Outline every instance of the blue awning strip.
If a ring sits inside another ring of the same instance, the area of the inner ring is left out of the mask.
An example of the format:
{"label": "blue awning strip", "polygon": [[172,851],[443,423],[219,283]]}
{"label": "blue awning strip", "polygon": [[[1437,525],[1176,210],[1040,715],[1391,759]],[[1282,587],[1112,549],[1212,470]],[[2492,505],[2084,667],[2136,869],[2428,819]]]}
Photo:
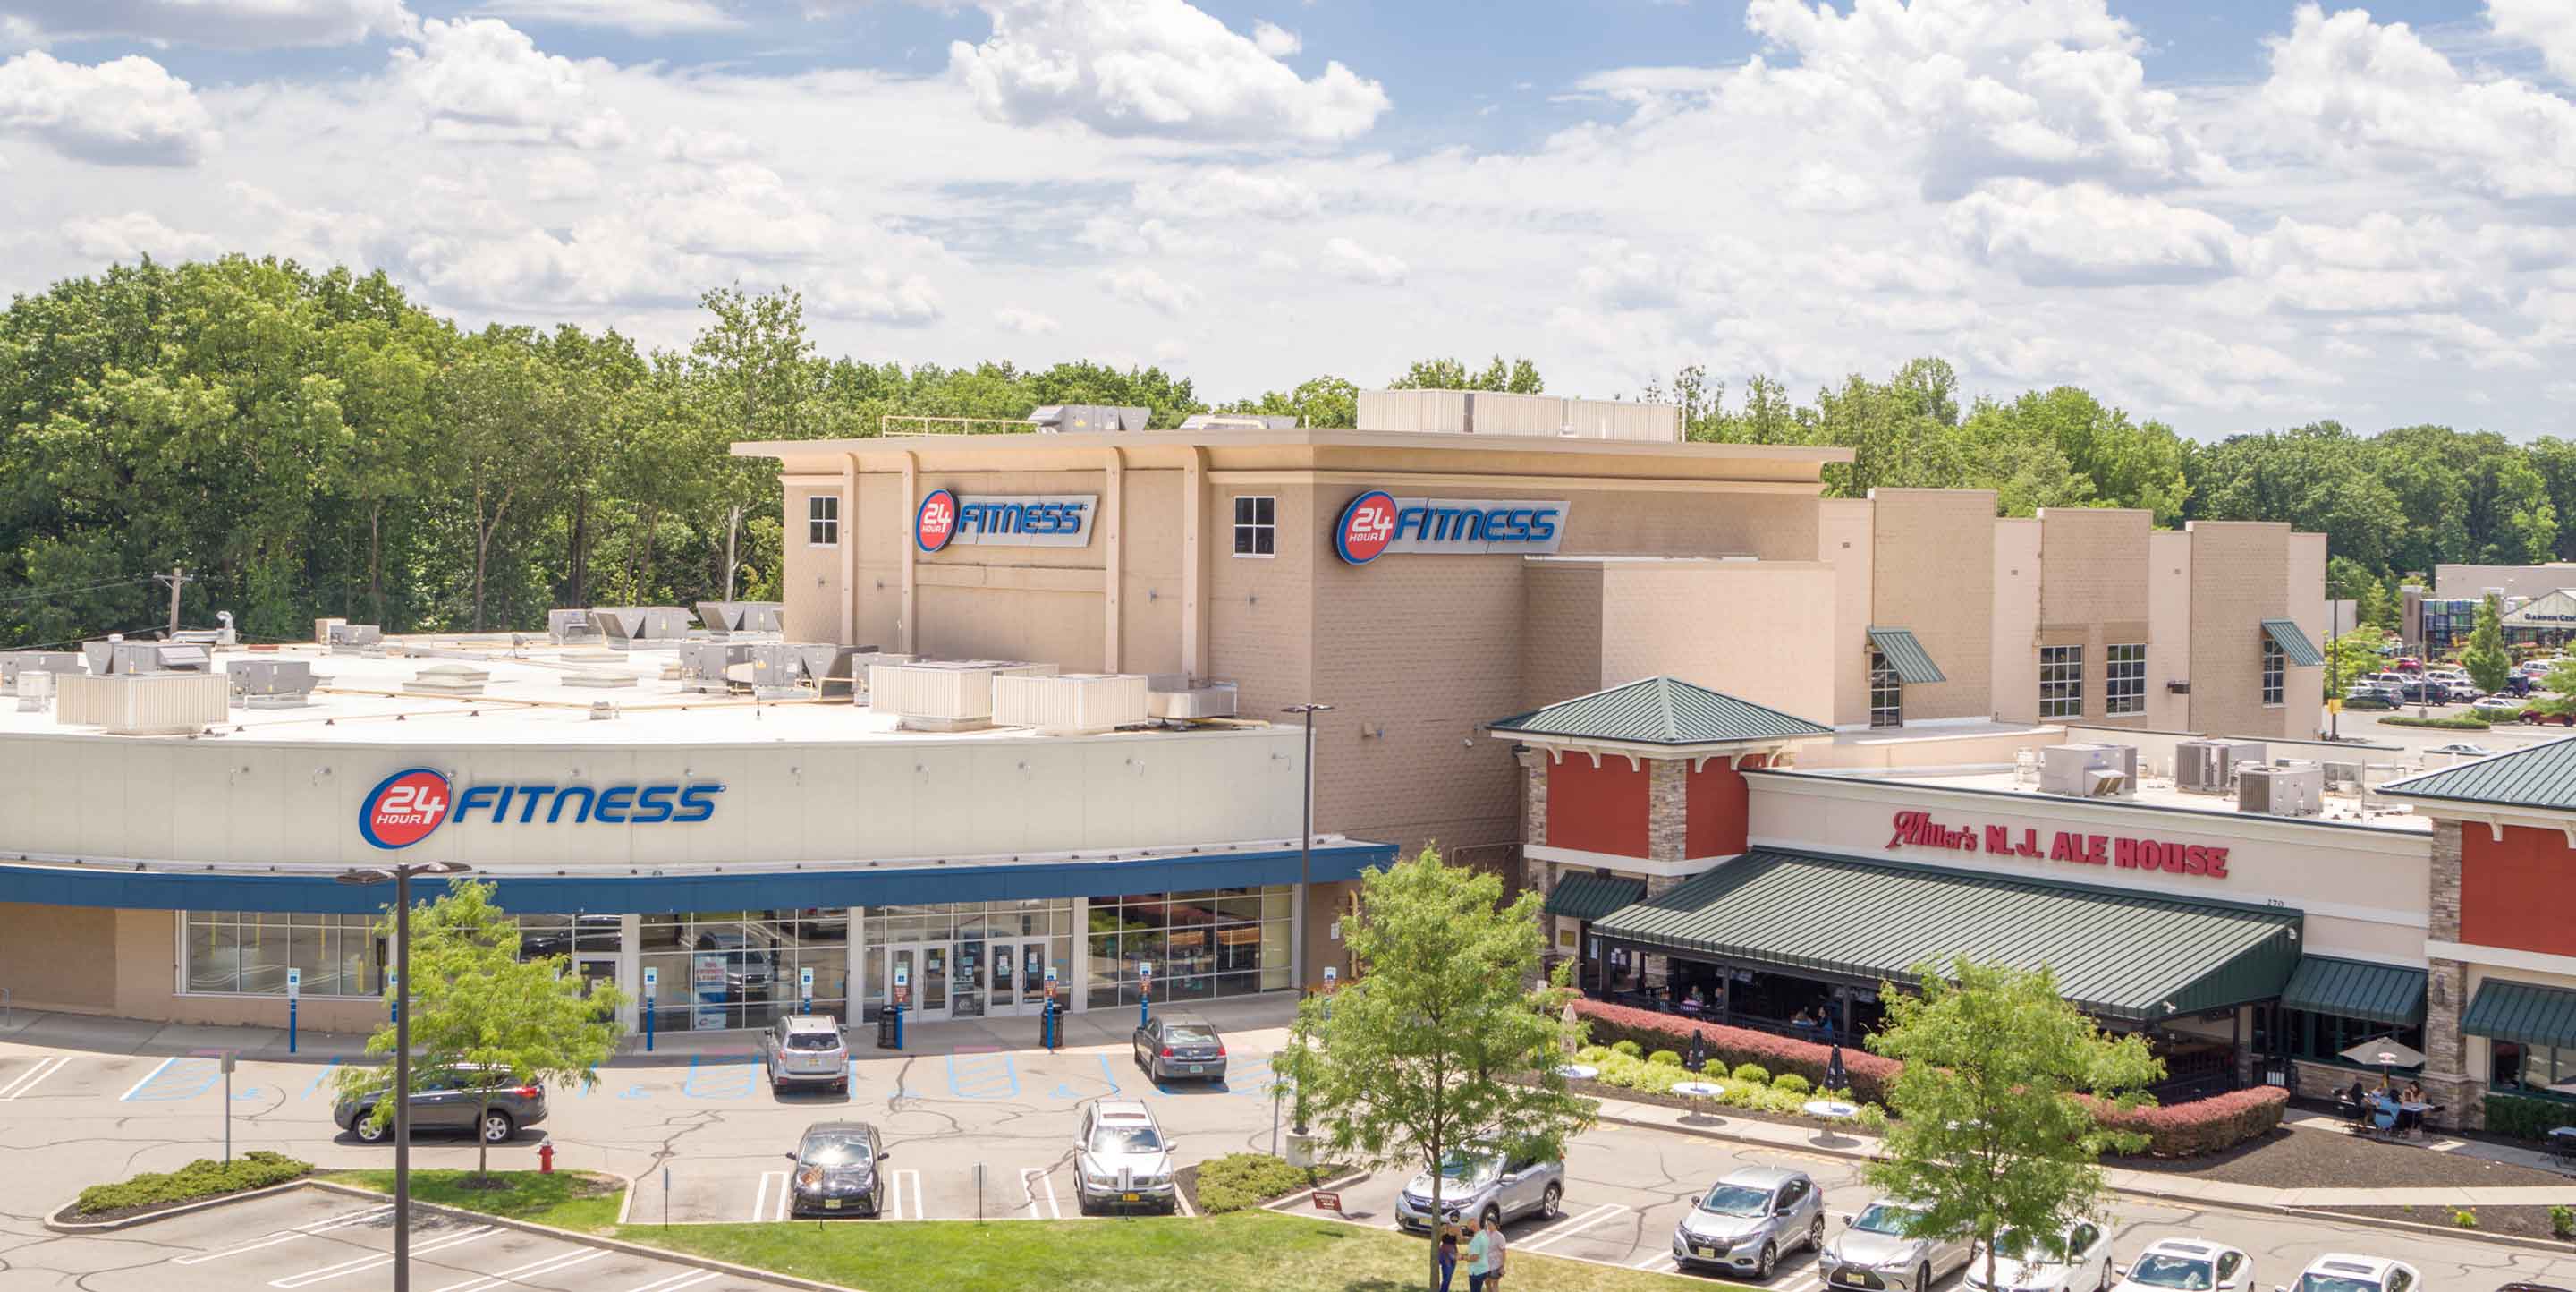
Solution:
{"label": "blue awning strip", "polygon": [[[649,913],[926,904],[1117,895],[1296,883],[1300,852],[1290,849],[1208,855],[1180,855],[1109,862],[974,865],[649,876],[527,876],[495,871],[496,901],[508,910],[537,913]],[[0,866],[0,902],[121,909],[180,909],[359,914],[375,913],[389,900],[390,886],[340,885],[327,875],[259,876],[142,872],[83,867]],[[1356,879],[1366,867],[1389,865],[1397,852],[1391,844],[1358,843],[1318,847],[1313,852],[1312,877],[1317,883]],[[417,886],[424,896],[440,890],[436,880]]]}

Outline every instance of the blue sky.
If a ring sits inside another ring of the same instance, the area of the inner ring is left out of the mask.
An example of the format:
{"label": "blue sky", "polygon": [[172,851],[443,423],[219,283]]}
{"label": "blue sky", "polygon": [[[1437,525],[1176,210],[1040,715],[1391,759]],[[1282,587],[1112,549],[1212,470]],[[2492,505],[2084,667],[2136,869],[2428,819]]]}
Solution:
{"label": "blue sky", "polygon": [[1691,362],[1730,384],[1773,375],[1797,392],[1936,353],[1990,394],[2071,381],[2200,436],[2333,416],[2364,428],[2430,419],[2523,435],[2566,432],[2576,308],[2576,5],[2563,0],[1739,0],[1364,4],[1343,0],[0,0],[0,287],[20,291],[137,255],[274,254],[378,266],[458,318],[617,326],[657,345],[686,340],[698,291],[728,281],[797,286],[826,351],[901,361],[1087,357],[1176,367],[1219,396],[1285,387],[1323,371],[1374,383],[1427,351],[1528,354],[1568,393],[1629,394]]}

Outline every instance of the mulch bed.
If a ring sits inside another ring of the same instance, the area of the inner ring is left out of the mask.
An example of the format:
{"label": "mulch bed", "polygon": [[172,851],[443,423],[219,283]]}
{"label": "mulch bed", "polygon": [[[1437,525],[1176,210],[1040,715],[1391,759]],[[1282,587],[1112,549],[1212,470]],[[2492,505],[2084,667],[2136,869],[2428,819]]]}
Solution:
{"label": "mulch bed", "polygon": [[[2551,1171],[2491,1161],[2458,1153],[2433,1151],[2419,1144],[2383,1141],[2337,1131],[2281,1127],[2262,1137],[2211,1155],[2180,1159],[2121,1157],[2108,1162],[2124,1169],[2275,1188],[2544,1186],[2566,1188],[2576,1201],[2576,1178]],[[2447,1211],[2437,1221],[2448,1223]]]}
{"label": "mulch bed", "polygon": [[[2546,1239],[2554,1238],[2548,1208],[2533,1206],[2489,1206],[2471,1209],[2477,1220],[2476,1231]],[[2452,1209],[2440,1207],[2356,1207],[2323,1209],[2331,1212],[2362,1218],[2407,1221],[2446,1228],[2453,1227]],[[2576,1190],[2571,1190],[2571,1197],[2576,1197]]]}

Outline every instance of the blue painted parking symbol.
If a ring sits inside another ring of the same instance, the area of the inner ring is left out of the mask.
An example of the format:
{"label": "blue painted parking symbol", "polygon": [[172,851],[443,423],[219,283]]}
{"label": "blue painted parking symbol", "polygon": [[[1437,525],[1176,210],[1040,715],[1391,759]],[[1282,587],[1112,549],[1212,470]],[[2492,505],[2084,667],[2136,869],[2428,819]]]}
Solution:
{"label": "blue painted parking symbol", "polygon": [[685,1097],[700,1099],[733,1100],[748,1098],[753,1091],[757,1066],[748,1055],[693,1056],[683,1090]]}
{"label": "blue painted parking symbol", "polygon": [[151,1102],[184,1101],[206,1094],[222,1079],[219,1060],[209,1055],[167,1058],[121,1097],[120,1101]]}
{"label": "blue painted parking symbol", "polygon": [[951,1054],[947,1060],[948,1085],[952,1096],[968,1099],[1001,1099],[1015,1097],[1020,1091],[1014,1062],[1008,1054],[959,1056]]}

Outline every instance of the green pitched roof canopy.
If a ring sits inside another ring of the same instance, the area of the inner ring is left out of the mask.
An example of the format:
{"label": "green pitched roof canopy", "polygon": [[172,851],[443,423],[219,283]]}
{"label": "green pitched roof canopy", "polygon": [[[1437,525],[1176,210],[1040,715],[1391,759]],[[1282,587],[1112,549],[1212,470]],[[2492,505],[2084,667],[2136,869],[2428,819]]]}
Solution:
{"label": "green pitched roof canopy", "polygon": [[2393,796],[2509,807],[2576,810],[2576,738],[2561,739],[2389,782],[2379,792]]}
{"label": "green pitched roof canopy", "polygon": [[1946,677],[1909,629],[1872,626],[1866,630],[1869,640],[1887,660],[1902,682],[1910,685],[1945,682]]}
{"label": "green pitched roof canopy", "polygon": [[2052,967],[2062,995],[2097,1016],[2138,1023],[2279,996],[2299,957],[2296,937],[2304,915],[2295,909],[2200,902],[2037,879],[2022,879],[1825,855],[1756,850],[1652,899],[1612,913],[1594,924],[1596,932],[1641,946],[1782,972],[1910,983],[1912,964],[1959,954],[2031,968]]}
{"label": "green pitched roof canopy", "polygon": [[2264,619],[2261,626],[2272,641],[2279,646],[2289,664],[2301,667],[2320,667],[2327,661],[2294,620],[2286,619]]}
{"label": "green pitched roof canopy", "polygon": [[2318,956],[2302,957],[2281,994],[2281,1007],[2407,1027],[2420,1025],[2425,1017],[2427,970]]}
{"label": "green pitched roof canopy", "polygon": [[2524,983],[2490,979],[2481,984],[2459,1026],[2463,1033],[2497,1040],[2534,1045],[2576,1048],[2576,991]]}
{"label": "green pitched roof canopy", "polygon": [[1644,895],[1645,886],[1642,880],[1589,873],[1574,873],[1560,877],[1556,888],[1549,893],[1545,905],[1547,914],[1591,921],[1636,902]]}
{"label": "green pitched roof canopy", "polygon": [[1832,736],[1832,728],[1669,677],[1656,677],[1564,701],[1488,724],[1490,731],[1632,743],[1683,746],[1750,742],[1788,737]]}

